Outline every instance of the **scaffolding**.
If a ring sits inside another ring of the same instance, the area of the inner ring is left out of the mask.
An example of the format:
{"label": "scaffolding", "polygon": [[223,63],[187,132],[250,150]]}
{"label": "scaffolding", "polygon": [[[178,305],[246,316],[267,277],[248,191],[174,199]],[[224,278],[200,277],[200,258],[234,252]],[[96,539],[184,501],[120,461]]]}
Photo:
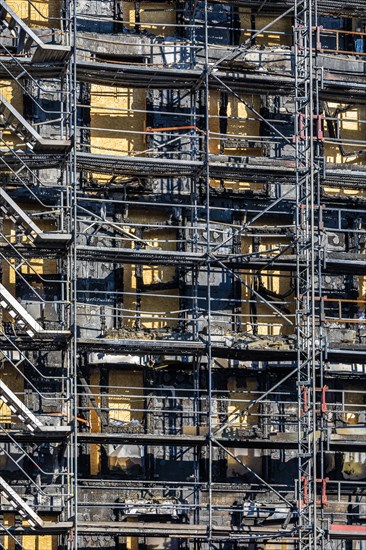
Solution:
{"label": "scaffolding", "polygon": [[107,0],[0,0],[0,249],[2,276],[0,283],[1,324],[0,435],[0,547],[56,549],[238,549],[362,549],[365,540],[366,404],[364,387],[366,339],[365,254],[366,6],[356,0],[171,0],[167,2]]}

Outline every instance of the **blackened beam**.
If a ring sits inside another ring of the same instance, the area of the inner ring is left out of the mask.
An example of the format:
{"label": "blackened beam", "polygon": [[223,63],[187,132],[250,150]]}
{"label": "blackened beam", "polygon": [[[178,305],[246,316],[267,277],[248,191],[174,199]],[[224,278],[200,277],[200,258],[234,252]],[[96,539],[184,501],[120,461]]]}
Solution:
{"label": "blackened beam", "polygon": [[[187,252],[182,252],[141,249],[130,249],[89,246],[77,246],[77,257],[81,261],[105,262],[131,264],[140,264],[144,265],[153,262],[157,265],[169,265],[191,267],[210,263],[211,268],[223,264],[231,268],[249,270],[265,270],[296,271],[297,267],[295,255],[285,255],[275,258],[263,254],[241,255],[219,255],[217,259],[213,258],[208,261],[204,255]],[[323,269],[323,273],[348,274],[366,274],[366,262],[360,259],[360,255],[349,253],[336,253],[328,252]],[[300,257],[300,268],[302,263]]]}
{"label": "blackened beam", "polygon": [[[105,155],[79,152],[77,156],[77,166],[79,170],[117,175],[166,178],[171,177],[198,177],[202,172],[205,164],[201,161],[190,161],[159,158]],[[210,176],[215,179],[229,179],[235,181],[248,181],[256,183],[278,182],[278,178],[282,178],[284,183],[294,183],[295,173],[295,163],[293,159],[275,159],[263,157],[239,157],[217,156],[212,155],[210,162]],[[18,159],[16,155],[9,154],[3,155],[0,165],[0,171],[8,172],[10,168],[14,170],[20,169],[26,164],[30,169],[58,167],[68,160],[65,155],[24,153]],[[348,180],[351,184],[364,181],[366,174],[365,167],[354,165],[333,164],[327,166],[327,176],[335,185],[337,181],[344,185]]]}
{"label": "blackened beam", "polygon": [[[200,524],[186,524],[163,522],[109,522],[77,521],[78,535],[98,535],[103,534],[127,536],[163,536],[173,538],[200,539],[204,540],[208,538],[208,526]],[[257,539],[268,540],[281,538],[281,542],[288,538],[292,541],[296,540],[296,530],[290,527],[286,529],[274,526],[253,526],[234,529],[230,526],[217,526],[213,525],[211,540],[249,540]],[[30,535],[63,534],[74,527],[74,523],[70,522],[55,523],[45,522],[44,527],[33,529],[29,526],[9,527],[9,531],[15,536]],[[358,525],[331,524],[327,533],[331,539],[366,540],[366,530],[364,526]]]}
{"label": "blackened beam", "polygon": [[[107,338],[78,338],[78,344],[80,352],[87,352],[132,353],[138,355],[177,355],[182,356],[195,354],[199,356],[205,355],[207,351],[207,345],[201,341],[191,341],[182,339],[160,340],[125,339]],[[211,347],[213,357],[236,359],[246,361],[264,360],[277,361],[286,360],[293,361],[297,360],[297,350],[286,346],[286,342],[279,350],[274,342],[273,348],[268,342],[268,347],[255,348],[255,341],[245,342],[236,341],[230,346],[223,340],[218,342],[213,341]],[[365,364],[366,345],[354,343],[348,345],[337,342],[330,342],[325,352],[325,359],[329,361],[341,361],[347,364],[360,363]]]}
{"label": "blackened beam", "polygon": [[[317,7],[319,13],[324,13],[339,17],[342,15],[355,16],[355,14],[366,14],[366,8],[364,0],[352,0],[352,2],[345,0],[318,0]],[[239,7],[256,8],[265,8],[265,14],[276,13],[280,10],[293,5],[293,0],[266,0],[265,5],[262,0],[207,0],[211,4],[221,4]]]}
{"label": "blackened beam", "polygon": [[[143,355],[176,356],[204,356],[207,352],[207,345],[201,340],[194,341],[174,338],[165,340],[102,338],[78,338],[78,344],[80,352],[101,352]],[[223,340],[212,343],[212,357],[234,359],[245,361],[295,361],[297,357],[297,350],[287,346],[286,340],[280,347],[277,342],[268,342],[268,347],[255,347],[255,340],[245,341],[243,335],[237,334],[242,340],[236,341],[230,346]],[[365,363],[366,345],[357,343],[347,344],[336,342],[330,342],[324,353],[327,361],[340,361],[346,364]],[[56,337],[52,338],[38,337],[29,338],[25,335],[16,337],[14,341],[17,348],[23,351],[36,351],[40,350],[47,351],[61,350],[67,348],[67,339]],[[0,344],[3,350],[11,350],[15,348],[8,338],[0,337]],[[257,341],[263,346],[262,341]]]}
{"label": "blackened beam", "polygon": [[[208,526],[201,524],[187,524],[163,522],[119,522],[108,522],[78,521],[77,526],[78,534],[87,535],[109,535],[138,536],[162,536],[175,538],[198,539],[204,539],[208,537]],[[272,539],[270,538],[281,536],[282,539],[293,535],[293,529],[283,529],[279,526],[261,527],[256,526],[239,529],[234,529],[230,526],[213,526],[213,537],[222,538],[226,538],[235,535],[235,539],[239,538],[245,540],[249,540],[253,538]],[[10,527],[9,530],[14,536],[27,535],[61,534],[72,528],[72,523],[47,523],[44,528],[31,528],[27,526],[17,527]]]}
{"label": "blackened beam", "polygon": [[[198,435],[184,435],[148,434],[100,433],[88,433],[78,432],[78,439],[80,443],[87,443],[130,444],[156,446],[178,446],[189,447],[204,446],[208,445],[208,436]],[[251,438],[234,436],[230,437],[216,437],[217,441],[222,445],[232,448],[275,449],[297,449],[297,434],[295,433],[280,433],[272,435],[270,438],[263,438],[256,436]],[[329,451],[344,451],[348,448],[355,452],[361,451],[365,448],[366,436],[360,433],[360,436],[340,435],[330,436],[329,443]]]}
{"label": "blackened beam", "polygon": [[[140,88],[150,88],[189,89],[194,88],[203,71],[185,69],[180,71],[175,69],[129,65],[123,65],[93,62],[83,63],[78,62],[78,81],[93,83],[97,81],[112,86]],[[219,72],[221,80],[234,89],[248,93],[270,93],[278,95],[291,95],[294,87],[293,77],[276,74],[268,74],[237,68],[233,71]],[[320,93],[321,100],[343,100],[346,92],[348,98],[358,102],[365,103],[365,84],[350,73],[338,75],[327,70],[324,80],[324,86]],[[55,64],[45,64],[41,65],[33,64],[29,62],[28,73],[34,78],[46,78],[59,77],[62,67]],[[17,66],[13,67],[14,62],[0,57],[0,61],[11,69],[16,77]],[[8,73],[0,67],[0,77],[7,78]],[[211,87],[215,89],[220,89],[218,84],[212,78]],[[22,65],[27,66],[27,60],[22,58]]]}

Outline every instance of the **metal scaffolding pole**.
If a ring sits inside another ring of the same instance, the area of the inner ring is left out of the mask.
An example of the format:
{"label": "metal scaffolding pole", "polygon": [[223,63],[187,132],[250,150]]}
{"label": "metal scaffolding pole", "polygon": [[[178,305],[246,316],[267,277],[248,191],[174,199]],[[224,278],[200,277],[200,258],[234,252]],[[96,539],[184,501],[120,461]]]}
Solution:
{"label": "metal scaffolding pole", "polygon": [[[298,363],[297,387],[298,397],[298,487],[297,501],[299,508],[299,543],[301,548],[317,548],[324,545],[324,530],[318,519],[317,496],[318,425],[317,420],[317,385],[322,353],[319,334],[317,302],[321,285],[321,276],[319,258],[321,254],[319,234],[319,158],[316,154],[320,137],[320,120],[315,51],[320,47],[313,39],[318,37],[314,23],[317,19],[312,0],[300,0],[295,3],[294,45],[295,57],[294,61],[295,75],[295,129],[294,138],[296,142],[296,215],[297,297],[296,304]],[[299,258],[305,259],[302,266]]]}

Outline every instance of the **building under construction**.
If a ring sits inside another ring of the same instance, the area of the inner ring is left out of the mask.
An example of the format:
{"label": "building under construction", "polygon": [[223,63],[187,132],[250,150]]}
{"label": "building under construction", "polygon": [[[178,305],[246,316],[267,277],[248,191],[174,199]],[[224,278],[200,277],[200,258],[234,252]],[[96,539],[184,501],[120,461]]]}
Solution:
{"label": "building under construction", "polygon": [[0,0],[0,254],[1,258],[0,389],[0,548],[7,550],[316,550],[366,550],[366,517],[366,4],[365,0]]}

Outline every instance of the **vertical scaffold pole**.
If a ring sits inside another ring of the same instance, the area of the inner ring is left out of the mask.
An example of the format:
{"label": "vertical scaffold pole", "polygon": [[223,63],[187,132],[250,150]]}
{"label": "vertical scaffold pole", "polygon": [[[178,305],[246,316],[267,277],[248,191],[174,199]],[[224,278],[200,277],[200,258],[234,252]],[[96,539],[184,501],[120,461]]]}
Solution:
{"label": "vertical scaffold pole", "polygon": [[314,43],[314,21],[316,21],[316,8],[312,0],[297,0],[295,4],[294,31],[294,61],[295,93],[294,116],[296,207],[297,295],[296,299],[297,357],[298,372],[297,379],[298,407],[298,458],[297,501],[299,512],[299,549],[311,549],[321,547],[324,533],[318,519],[317,499],[318,455],[317,386],[322,365],[322,352],[319,331],[318,301],[321,284],[320,262],[321,244],[319,229],[320,168],[319,163],[319,142],[320,136],[318,131],[319,111],[318,86],[316,80],[316,52],[318,45]]}

